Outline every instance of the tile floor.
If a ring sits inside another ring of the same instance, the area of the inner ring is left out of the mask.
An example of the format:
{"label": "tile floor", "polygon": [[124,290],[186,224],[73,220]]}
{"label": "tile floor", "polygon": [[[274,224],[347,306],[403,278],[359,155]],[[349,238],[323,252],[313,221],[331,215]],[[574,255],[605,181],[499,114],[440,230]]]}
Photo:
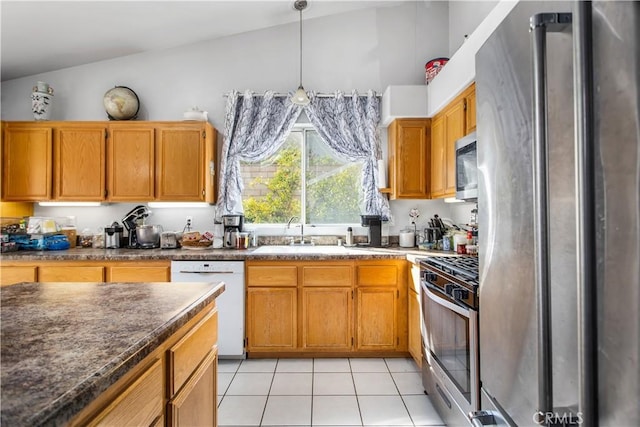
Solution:
{"label": "tile floor", "polygon": [[412,359],[398,358],[346,358],[322,359],[272,359],[220,360],[218,368],[218,425],[223,426],[440,426],[445,425],[423,391],[419,369]]}

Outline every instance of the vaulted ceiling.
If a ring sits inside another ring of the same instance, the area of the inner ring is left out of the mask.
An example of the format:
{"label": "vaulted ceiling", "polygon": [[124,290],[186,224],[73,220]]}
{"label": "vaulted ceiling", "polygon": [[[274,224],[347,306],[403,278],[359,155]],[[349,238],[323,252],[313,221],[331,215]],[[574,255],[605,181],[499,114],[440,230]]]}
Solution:
{"label": "vaulted ceiling", "polygon": [[[195,1],[11,1],[1,0],[0,5],[1,67],[0,76],[3,81],[151,50],[170,48],[298,21],[300,13],[293,8],[293,0],[233,1],[206,0]],[[303,20],[368,8],[398,5],[402,1],[367,1],[309,0],[307,9],[303,13]]]}

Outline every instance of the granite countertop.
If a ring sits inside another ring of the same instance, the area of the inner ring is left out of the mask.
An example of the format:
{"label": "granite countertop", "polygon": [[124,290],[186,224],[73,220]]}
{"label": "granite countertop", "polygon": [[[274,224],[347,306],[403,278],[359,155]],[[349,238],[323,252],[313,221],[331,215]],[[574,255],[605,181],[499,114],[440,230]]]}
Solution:
{"label": "granite countertop", "polygon": [[63,425],[210,303],[224,291],[224,283],[175,283],[23,283],[1,288],[1,343],[0,404],[1,424],[9,426]]}
{"label": "granite countertop", "polygon": [[265,253],[255,252],[262,247],[243,250],[209,248],[201,250],[173,249],[107,249],[77,248],[60,251],[20,251],[1,254],[4,261],[23,261],[46,260],[60,261],[79,260],[115,261],[148,260],[278,260],[307,260],[366,259],[407,259],[412,261],[416,258],[431,256],[456,255],[454,252],[438,251],[433,250],[427,251],[414,248],[392,247],[379,248],[359,247],[347,248],[342,252],[324,251],[323,248],[335,249],[335,246],[315,246],[311,253],[306,246],[304,251],[289,252],[290,247],[283,244],[284,251],[280,253]]}

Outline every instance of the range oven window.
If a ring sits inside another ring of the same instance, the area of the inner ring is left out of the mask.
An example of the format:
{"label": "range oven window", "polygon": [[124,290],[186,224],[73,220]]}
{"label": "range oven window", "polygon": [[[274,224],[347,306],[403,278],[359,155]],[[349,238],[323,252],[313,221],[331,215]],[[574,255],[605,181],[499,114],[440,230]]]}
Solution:
{"label": "range oven window", "polygon": [[[428,297],[423,289],[422,295],[423,315],[428,333],[426,347],[469,403],[471,403],[471,347],[469,318],[460,314]],[[440,294],[441,298],[447,297]],[[438,292],[430,290],[426,292]]]}

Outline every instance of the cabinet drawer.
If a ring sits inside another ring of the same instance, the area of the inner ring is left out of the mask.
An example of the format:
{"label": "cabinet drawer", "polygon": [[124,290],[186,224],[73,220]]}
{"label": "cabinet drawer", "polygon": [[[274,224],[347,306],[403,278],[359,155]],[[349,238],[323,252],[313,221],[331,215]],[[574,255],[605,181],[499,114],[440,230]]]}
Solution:
{"label": "cabinet drawer", "polygon": [[89,423],[89,426],[133,426],[150,425],[163,416],[163,393],[162,364],[160,360],[156,360],[138,379],[121,393],[114,401]]}
{"label": "cabinet drawer", "polygon": [[247,286],[275,286],[279,287],[286,286],[297,286],[297,267],[289,265],[283,266],[276,265],[272,266],[249,266],[247,269]]}
{"label": "cabinet drawer", "polygon": [[4,286],[21,282],[33,282],[37,281],[37,266],[27,266],[23,267],[15,266],[10,267],[2,267],[0,271],[0,286]]}
{"label": "cabinet drawer", "polygon": [[217,341],[218,327],[218,316],[217,309],[214,309],[172,347],[168,350],[169,372],[169,393],[171,397],[180,389],[214,345]]}
{"label": "cabinet drawer", "polygon": [[392,265],[385,265],[377,266],[371,265],[373,266],[358,266],[358,285],[369,285],[378,286],[383,285],[396,286],[398,282],[398,274],[397,267]]}
{"label": "cabinet drawer", "polygon": [[332,286],[351,286],[353,282],[352,266],[340,265],[328,265],[326,266],[308,266],[302,267],[303,282],[303,286],[321,286],[325,287]]}
{"label": "cabinet drawer", "polygon": [[115,266],[109,268],[109,282],[170,282],[170,266],[139,267],[127,266]]}
{"label": "cabinet drawer", "polygon": [[100,266],[47,266],[45,267],[40,267],[39,270],[38,280],[41,282],[104,282],[104,267]]}

